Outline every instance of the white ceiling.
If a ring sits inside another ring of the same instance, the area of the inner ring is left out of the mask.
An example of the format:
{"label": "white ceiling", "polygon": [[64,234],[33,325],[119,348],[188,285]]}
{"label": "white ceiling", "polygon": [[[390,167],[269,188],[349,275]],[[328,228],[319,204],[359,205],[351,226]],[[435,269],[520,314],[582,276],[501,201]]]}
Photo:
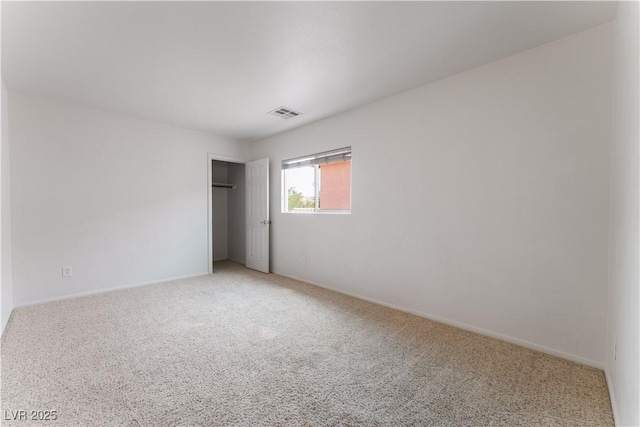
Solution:
{"label": "white ceiling", "polygon": [[[2,2],[2,77],[10,90],[16,90],[244,140],[253,141],[448,76],[612,20],[615,16],[616,2],[175,2]],[[265,114],[282,105],[304,113],[287,121]]]}

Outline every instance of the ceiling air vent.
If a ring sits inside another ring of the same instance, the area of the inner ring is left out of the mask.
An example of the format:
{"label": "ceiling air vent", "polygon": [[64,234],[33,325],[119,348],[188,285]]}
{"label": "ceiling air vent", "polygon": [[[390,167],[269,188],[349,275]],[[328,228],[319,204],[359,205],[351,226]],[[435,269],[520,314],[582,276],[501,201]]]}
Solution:
{"label": "ceiling air vent", "polygon": [[297,112],[295,111],[285,107],[280,107],[266,114],[268,114],[285,119],[289,119],[300,115],[303,113]]}

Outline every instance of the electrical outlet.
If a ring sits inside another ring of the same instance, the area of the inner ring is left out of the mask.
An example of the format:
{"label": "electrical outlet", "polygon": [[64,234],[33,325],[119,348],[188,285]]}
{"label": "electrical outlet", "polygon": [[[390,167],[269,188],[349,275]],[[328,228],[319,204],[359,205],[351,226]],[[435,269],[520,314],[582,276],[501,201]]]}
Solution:
{"label": "electrical outlet", "polygon": [[617,339],[615,335],[614,334],[613,341],[613,356],[614,360],[617,360]]}
{"label": "electrical outlet", "polygon": [[62,277],[71,277],[73,274],[72,267],[70,266],[63,266],[62,269]]}

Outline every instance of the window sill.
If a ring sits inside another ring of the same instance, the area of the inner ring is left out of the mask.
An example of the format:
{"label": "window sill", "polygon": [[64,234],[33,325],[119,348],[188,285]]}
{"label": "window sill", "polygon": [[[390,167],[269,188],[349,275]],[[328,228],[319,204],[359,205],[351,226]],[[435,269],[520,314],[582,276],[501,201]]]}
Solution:
{"label": "window sill", "polygon": [[298,215],[317,215],[315,214],[324,215],[333,215],[331,214],[340,215],[347,215],[351,214],[351,210],[321,210],[323,211],[303,212],[292,212],[282,211],[281,213],[285,214]]}

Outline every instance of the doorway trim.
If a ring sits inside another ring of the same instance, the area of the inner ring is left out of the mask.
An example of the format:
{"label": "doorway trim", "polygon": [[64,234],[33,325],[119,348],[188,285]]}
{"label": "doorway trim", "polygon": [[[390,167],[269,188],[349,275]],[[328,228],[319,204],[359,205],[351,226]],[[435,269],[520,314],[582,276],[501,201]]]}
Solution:
{"label": "doorway trim", "polygon": [[207,226],[208,234],[208,273],[213,274],[213,227],[212,220],[213,222],[212,201],[212,160],[221,161],[231,163],[246,164],[247,160],[237,157],[228,156],[211,153],[207,153],[207,188],[208,200],[207,204],[208,220]]}

